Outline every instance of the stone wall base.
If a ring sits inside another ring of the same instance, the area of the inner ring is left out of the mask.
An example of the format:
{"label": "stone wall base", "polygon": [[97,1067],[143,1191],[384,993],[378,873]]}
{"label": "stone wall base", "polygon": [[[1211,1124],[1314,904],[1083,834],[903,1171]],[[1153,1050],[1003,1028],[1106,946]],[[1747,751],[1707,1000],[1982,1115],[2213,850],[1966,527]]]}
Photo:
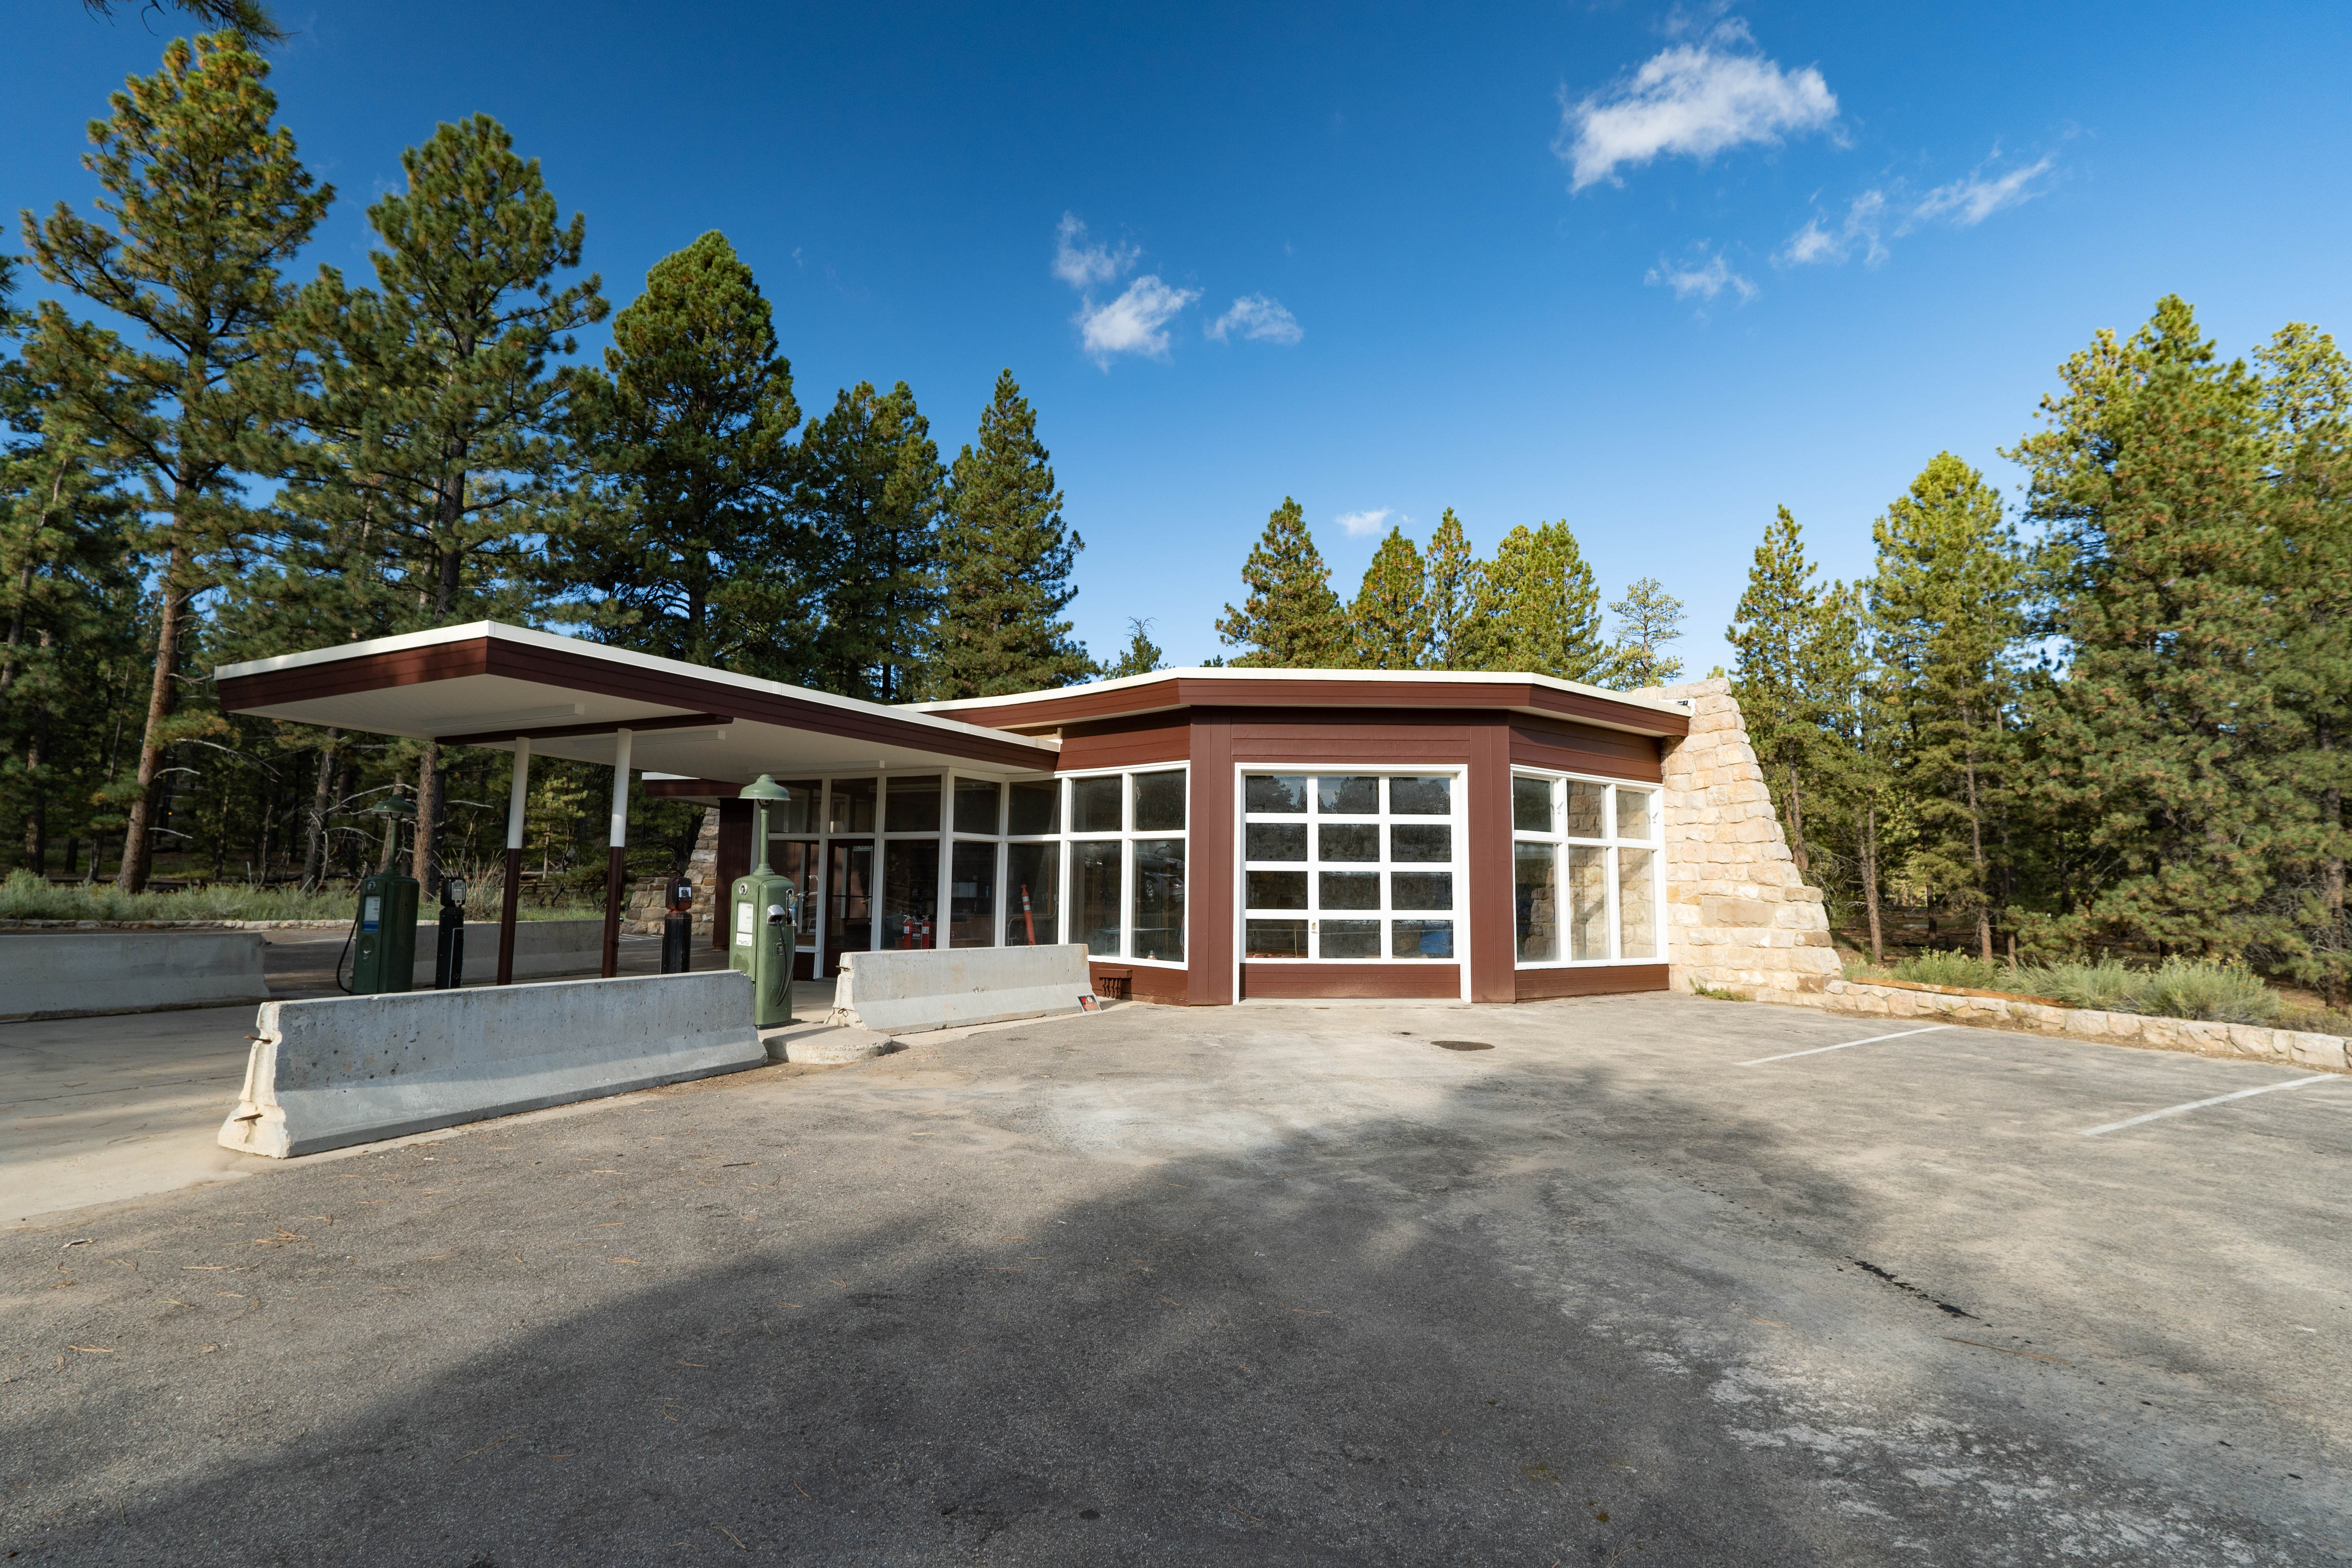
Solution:
{"label": "stone wall base", "polygon": [[2352,1070],[2346,1039],[2335,1036],[2251,1026],[2054,1006],[2022,1000],[1913,990],[1832,978],[1818,994],[1757,995],[1757,999],[1790,1002],[1869,1017],[1941,1020],[1955,1024],[2205,1054],[2260,1059],[2338,1072]]}

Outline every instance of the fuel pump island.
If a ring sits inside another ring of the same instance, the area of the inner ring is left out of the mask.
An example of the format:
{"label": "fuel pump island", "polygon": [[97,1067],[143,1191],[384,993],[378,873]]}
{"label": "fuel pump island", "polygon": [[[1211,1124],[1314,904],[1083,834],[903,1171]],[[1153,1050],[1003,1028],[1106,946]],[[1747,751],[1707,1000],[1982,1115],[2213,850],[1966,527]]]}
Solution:
{"label": "fuel pump island", "polygon": [[753,802],[757,864],[751,872],[732,883],[730,967],[750,976],[754,984],[753,1021],[756,1027],[769,1027],[793,1022],[793,974],[800,921],[801,890],[792,879],[774,873],[769,859],[769,803],[790,799],[789,793],[764,773],[740,792],[740,797]]}

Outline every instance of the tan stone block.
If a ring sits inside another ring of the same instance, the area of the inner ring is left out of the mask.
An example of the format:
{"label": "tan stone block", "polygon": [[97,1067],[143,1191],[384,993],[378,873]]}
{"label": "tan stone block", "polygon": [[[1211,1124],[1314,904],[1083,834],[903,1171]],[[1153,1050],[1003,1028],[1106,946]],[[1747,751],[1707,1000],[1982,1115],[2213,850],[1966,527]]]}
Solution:
{"label": "tan stone block", "polygon": [[2283,1037],[2285,1032],[2256,1026],[2234,1025],[2229,1026],[2229,1048],[2236,1055],[2256,1058],[2274,1058],[2287,1056],[2288,1049]]}
{"label": "tan stone block", "polygon": [[2352,1065],[2352,1050],[2344,1037],[2316,1033],[2279,1031],[2287,1035],[2288,1053],[2298,1064],[2312,1068],[2342,1070]]}
{"label": "tan stone block", "polygon": [[2225,1051],[2231,1048],[2231,1026],[2225,1023],[2205,1020],[2175,1020],[2174,1025],[2183,1043],[2193,1047]]}

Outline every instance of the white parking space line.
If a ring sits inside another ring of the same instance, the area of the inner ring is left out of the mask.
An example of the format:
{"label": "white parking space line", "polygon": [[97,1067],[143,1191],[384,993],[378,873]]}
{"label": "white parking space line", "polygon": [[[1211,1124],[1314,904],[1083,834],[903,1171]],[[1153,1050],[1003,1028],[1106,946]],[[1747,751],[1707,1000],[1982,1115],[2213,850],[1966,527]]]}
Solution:
{"label": "white parking space line", "polygon": [[2320,1074],[2303,1079],[2271,1083],[2200,1100],[2178,1105],[2082,1131],[2082,1136],[2095,1136],[2197,1110],[2275,1090],[2294,1089],[2317,1083],[2340,1081],[2340,1075]]}
{"label": "white parking space line", "polygon": [[1948,1028],[1952,1026],[1932,1026],[1927,1027],[1849,1041],[1736,1063],[1742,1067],[1760,1065],[1863,1045],[1901,1038]]}

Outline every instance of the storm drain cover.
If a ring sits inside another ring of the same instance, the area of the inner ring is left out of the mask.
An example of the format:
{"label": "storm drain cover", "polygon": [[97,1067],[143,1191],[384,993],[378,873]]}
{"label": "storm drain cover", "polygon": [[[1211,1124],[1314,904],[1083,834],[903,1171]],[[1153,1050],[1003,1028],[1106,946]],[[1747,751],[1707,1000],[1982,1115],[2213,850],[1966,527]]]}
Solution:
{"label": "storm drain cover", "polygon": [[1464,1040],[1437,1040],[1433,1043],[1442,1048],[1455,1051],[1472,1051],[1486,1050],[1493,1048],[1490,1043]]}

